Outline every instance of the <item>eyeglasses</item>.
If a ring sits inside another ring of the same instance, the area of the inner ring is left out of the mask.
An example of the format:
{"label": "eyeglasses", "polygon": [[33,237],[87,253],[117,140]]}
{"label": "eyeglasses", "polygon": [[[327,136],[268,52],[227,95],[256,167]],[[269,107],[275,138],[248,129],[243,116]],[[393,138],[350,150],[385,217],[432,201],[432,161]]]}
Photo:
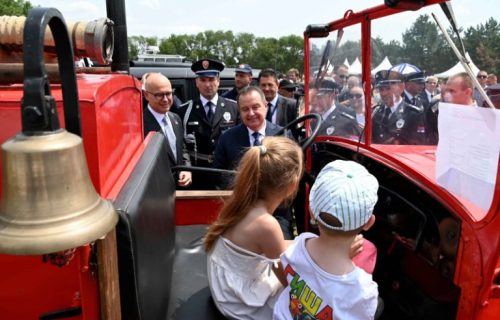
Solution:
{"label": "eyeglasses", "polygon": [[478,75],[477,78],[483,79],[487,78],[487,75]]}
{"label": "eyeglasses", "polygon": [[362,94],[358,93],[354,94],[350,94],[349,98],[353,99],[356,98],[356,99],[360,99],[364,96]]}
{"label": "eyeglasses", "polygon": [[429,81],[425,82],[429,84],[436,85],[437,83],[438,82]]}
{"label": "eyeglasses", "polygon": [[156,98],[154,99],[160,100],[164,98],[166,96],[168,98],[172,96],[173,92],[174,91],[168,92],[164,92],[154,93],[147,91],[146,92],[154,96]]}
{"label": "eyeglasses", "polygon": [[347,75],[338,75],[339,78],[343,78],[343,79],[347,78]]}

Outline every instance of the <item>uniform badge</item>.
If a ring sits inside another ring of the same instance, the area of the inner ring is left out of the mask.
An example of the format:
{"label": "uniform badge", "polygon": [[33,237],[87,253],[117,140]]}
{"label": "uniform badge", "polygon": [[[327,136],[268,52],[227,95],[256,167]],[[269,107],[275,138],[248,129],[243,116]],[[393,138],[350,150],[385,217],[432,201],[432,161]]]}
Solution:
{"label": "uniform badge", "polygon": [[202,66],[204,69],[208,69],[209,65],[209,61],[205,60],[203,61],[202,62]]}
{"label": "uniform badge", "polygon": [[399,129],[403,128],[404,124],[405,124],[405,120],[403,119],[399,119],[396,123],[396,127]]}
{"label": "uniform badge", "polygon": [[225,112],[223,115],[223,119],[227,122],[231,120],[231,114],[229,112]]}
{"label": "uniform badge", "polygon": [[333,126],[331,126],[327,128],[326,131],[327,135],[332,135],[334,133],[335,129],[335,127]]}

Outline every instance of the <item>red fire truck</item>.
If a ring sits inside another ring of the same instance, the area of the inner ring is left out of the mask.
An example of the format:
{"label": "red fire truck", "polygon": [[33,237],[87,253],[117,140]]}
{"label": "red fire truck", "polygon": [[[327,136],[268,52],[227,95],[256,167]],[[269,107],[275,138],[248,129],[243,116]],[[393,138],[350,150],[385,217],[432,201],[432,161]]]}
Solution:
{"label": "red fire truck", "polygon": [[[0,107],[2,154],[0,225],[0,319],[222,319],[211,298],[206,275],[206,258],[202,245],[203,236],[230,191],[176,191],[167,156],[165,138],[157,133],[143,137],[141,85],[137,79],[129,75],[124,1],[107,1],[108,18],[96,25],[66,27],[63,17],[56,9],[35,8],[23,22],[24,39],[2,44]],[[364,236],[376,245],[378,253],[374,277],[385,306],[379,319],[494,319],[500,316],[500,176],[497,171],[491,204],[485,210],[438,185],[435,177],[436,145],[373,145],[371,137],[371,108],[365,108],[366,125],[360,137],[314,136],[313,150],[307,148],[307,180],[302,187],[305,194],[324,164],[337,159],[354,160],[366,166],[380,182],[379,201],[375,207],[376,223]],[[338,43],[344,37],[356,44],[362,67],[360,77],[364,89],[365,105],[372,106],[371,83],[373,38],[377,28],[386,28],[393,17],[415,14],[432,7],[439,9],[440,0],[416,1],[394,1],[359,12],[348,11],[341,19],[322,25],[309,25],[304,34],[306,86],[303,110],[308,113],[314,88],[313,81],[327,65],[345,57],[338,57],[326,43],[329,38]],[[73,52],[78,56],[94,56],[111,66],[75,70]],[[305,203],[304,210],[295,213],[302,231],[311,229]],[[87,45],[80,46],[81,39],[88,39]],[[23,63],[16,62],[15,55],[22,57]]]}

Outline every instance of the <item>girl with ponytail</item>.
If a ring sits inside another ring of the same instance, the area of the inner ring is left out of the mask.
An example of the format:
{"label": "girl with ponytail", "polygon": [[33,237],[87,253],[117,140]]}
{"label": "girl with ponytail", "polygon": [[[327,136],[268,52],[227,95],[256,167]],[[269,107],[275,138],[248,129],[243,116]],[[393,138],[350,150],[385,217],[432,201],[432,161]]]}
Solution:
{"label": "girl with ponytail", "polygon": [[209,284],[215,304],[226,317],[238,319],[271,319],[274,303],[287,281],[278,259],[288,246],[278,222],[271,214],[284,202],[291,201],[295,195],[303,170],[303,153],[299,146],[293,141],[285,137],[267,137],[262,140],[262,145],[249,148],[241,159],[234,183],[233,194],[224,205],[217,219],[209,228],[204,242],[207,253],[207,267]]}

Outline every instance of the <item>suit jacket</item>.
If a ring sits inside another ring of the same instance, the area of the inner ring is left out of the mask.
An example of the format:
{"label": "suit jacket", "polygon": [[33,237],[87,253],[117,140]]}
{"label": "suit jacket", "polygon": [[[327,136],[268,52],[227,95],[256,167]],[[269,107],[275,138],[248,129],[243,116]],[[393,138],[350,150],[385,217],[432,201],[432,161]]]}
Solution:
{"label": "suit jacket", "polygon": [[425,111],[426,110],[429,106],[431,101],[429,99],[429,95],[428,97],[427,92],[425,89],[420,93],[419,92],[418,96],[420,100],[421,101]]}
{"label": "suit jacket", "polygon": [[[192,165],[210,166],[210,161],[206,161],[207,157],[211,159],[213,156],[220,136],[225,131],[239,123],[239,117],[237,105],[233,100],[227,99],[219,96],[212,122],[208,121],[203,105],[199,99],[185,103],[179,108],[174,111],[179,115],[185,125],[186,134],[194,138],[195,144],[188,144],[188,149],[191,155]],[[205,159],[201,161],[193,162],[196,159]],[[188,109],[191,109],[188,115]]]}
{"label": "suit jacket", "polygon": [[[221,137],[215,153],[215,160],[213,164],[213,168],[226,169],[231,170],[236,168],[245,151],[251,146],[247,127],[242,123],[226,131]],[[290,230],[285,230],[290,227],[293,215],[290,208],[278,208],[274,213],[274,217],[279,217],[287,221],[282,227],[285,233],[285,237],[288,239],[292,239]],[[218,176],[216,183],[217,189],[227,189],[230,184],[231,177],[226,175],[227,176]],[[274,136],[282,127],[276,125],[266,120],[265,136]],[[285,222],[278,220],[281,224]],[[284,225],[288,222],[288,226]]]}
{"label": "suit jacket", "polygon": [[[189,156],[184,141],[183,132],[183,128],[182,123],[180,118],[177,114],[170,112],[166,112],[172,125],[173,130],[176,137],[176,145],[177,161],[175,158],[170,147],[168,149],[168,153],[171,166],[180,165],[185,165],[189,166],[190,164]],[[145,137],[149,132],[154,131],[159,132],[164,135],[162,128],[154,116],[146,106],[143,113],[144,135]],[[168,144],[168,139],[166,138]]]}
{"label": "suit jacket", "polygon": [[296,102],[295,100],[279,95],[276,106],[277,106],[276,113],[276,124],[283,127],[292,121],[296,119],[298,114]]}
{"label": "suit jacket", "polygon": [[[214,168],[231,170],[235,169],[245,150],[251,146],[247,127],[242,123],[226,131],[221,137],[215,153],[215,160],[213,166]],[[282,127],[274,124],[266,120],[266,125],[265,136],[274,136]]]}

